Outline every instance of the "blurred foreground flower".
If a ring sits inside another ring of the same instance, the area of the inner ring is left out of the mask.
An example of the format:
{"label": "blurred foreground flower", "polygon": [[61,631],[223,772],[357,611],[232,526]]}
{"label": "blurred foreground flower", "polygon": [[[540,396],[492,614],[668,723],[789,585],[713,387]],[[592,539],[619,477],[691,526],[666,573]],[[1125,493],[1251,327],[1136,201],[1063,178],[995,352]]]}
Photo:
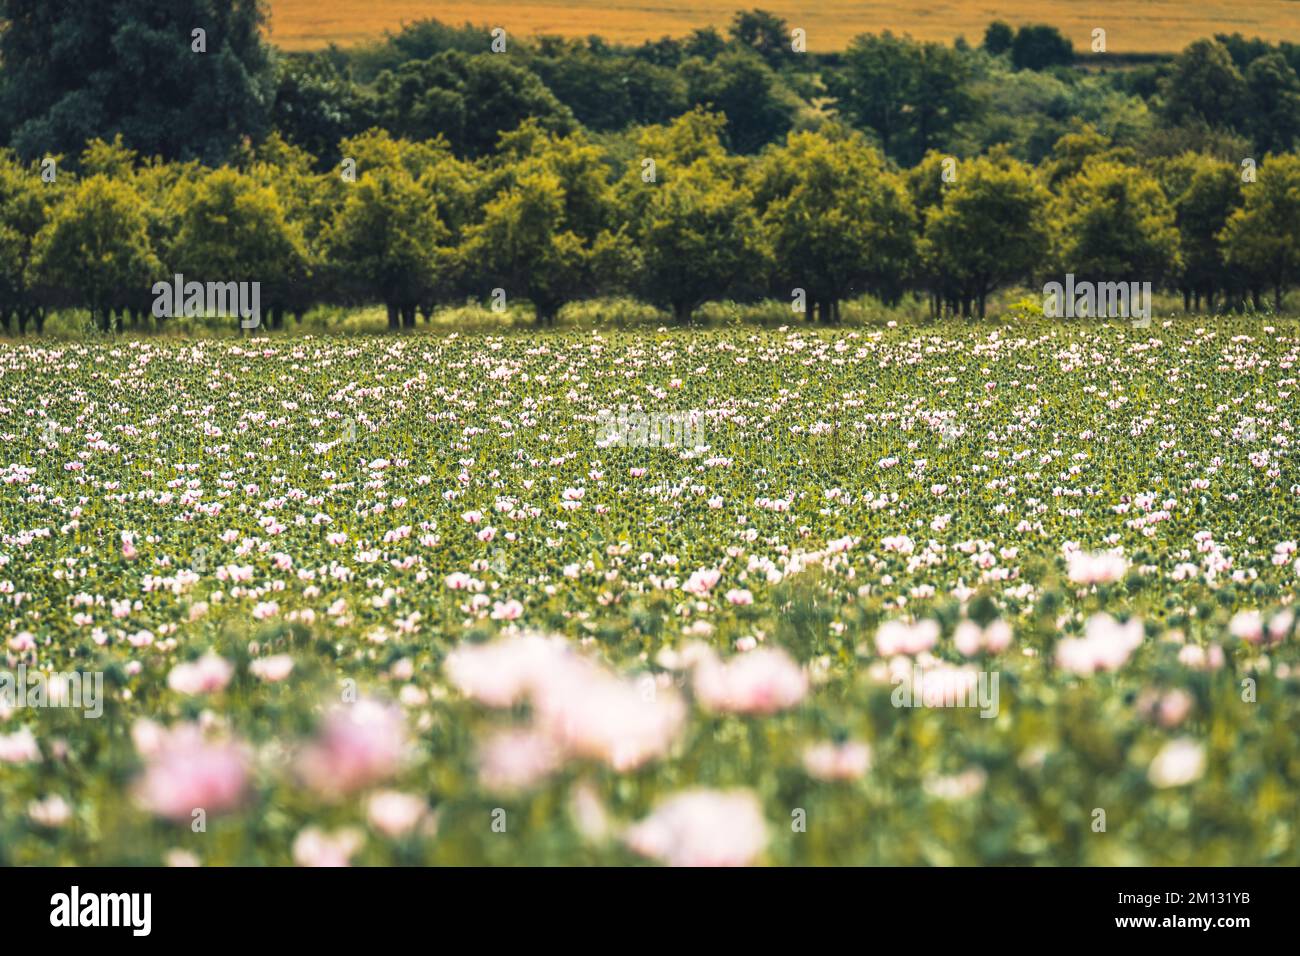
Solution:
{"label": "blurred foreground flower", "polygon": [[350,867],[350,859],[364,843],[364,836],[354,827],[328,833],[316,827],[308,827],[299,833],[294,842],[292,851],[294,862],[301,867]]}
{"label": "blurred foreground flower", "polygon": [[726,662],[720,661],[714,654],[707,654],[696,666],[693,685],[697,699],[706,709],[718,712],[768,714],[794,707],[804,698],[808,687],[807,677],[802,668],[782,650],[762,648],[747,652]]}
{"label": "blurred foreground flower", "polygon": [[1068,576],[1071,583],[1089,585],[1114,582],[1121,579],[1128,572],[1128,563],[1123,557],[1108,553],[1091,554],[1080,552],[1073,552],[1068,557]]}
{"label": "blurred foreground flower", "polygon": [[56,794],[39,801],[32,801],[28,806],[28,818],[38,825],[49,828],[56,828],[62,826],[70,819],[72,812],[71,808],[63,797]]}
{"label": "blurred foreground flower", "polygon": [[867,773],[871,766],[872,752],[868,745],[853,740],[842,743],[823,742],[808,747],[803,754],[803,764],[809,776],[826,781],[835,781],[859,779]]}
{"label": "blurred foreground flower", "polygon": [[480,780],[487,789],[522,789],[553,771],[565,757],[598,759],[617,771],[627,771],[667,753],[686,721],[686,706],[676,693],[619,676],[602,665],[578,653],[563,639],[525,634],[484,644],[464,644],[447,658],[448,678],[466,695],[494,707],[506,707],[527,699],[532,704],[535,726],[521,733],[498,735],[480,748]]}
{"label": "blurred foreground flower", "polygon": [[1204,746],[1191,738],[1180,738],[1165,745],[1157,754],[1150,765],[1148,772],[1148,778],[1153,785],[1160,788],[1176,787],[1192,783],[1203,776],[1206,766],[1206,758]]}
{"label": "blurred foreground flower", "polygon": [[625,832],[624,841],[634,852],[672,866],[743,866],[752,864],[766,847],[768,836],[760,805],[755,795],[749,791],[689,790],[675,795],[658,805],[651,815]]}
{"label": "blurred foreground flower", "polygon": [[1123,665],[1132,653],[1143,642],[1143,627],[1140,621],[1132,619],[1122,625],[1106,614],[1098,614],[1088,619],[1083,638],[1064,638],[1057,644],[1056,661],[1062,669],[1080,676],[1090,676],[1097,671],[1113,671]]}
{"label": "blurred foreground flower", "polygon": [[133,726],[133,738],[146,761],[145,770],[137,782],[135,792],[136,798],[143,807],[156,815],[179,821],[190,821],[195,810],[216,813],[234,808],[241,802],[247,785],[247,756],[242,745],[235,741],[208,741],[197,724],[183,724],[168,730],[146,721]]}
{"label": "blurred foreground flower", "polygon": [[168,686],[177,692],[190,696],[220,691],[226,687],[233,674],[233,667],[228,661],[210,651],[195,661],[175,665],[168,676]]}
{"label": "blurred foreground flower", "polygon": [[40,760],[41,755],[37,742],[30,728],[24,727],[10,734],[0,734],[0,763],[16,763]]}
{"label": "blurred foreground flower", "polygon": [[356,791],[386,779],[396,773],[406,752],[408,740],[403,713],[395,706],[364,697],[355,703],[338,705],[327,715],[317,739],[305,748],[298,759],[298,770],[307,785],[323,796],[333,798]]}

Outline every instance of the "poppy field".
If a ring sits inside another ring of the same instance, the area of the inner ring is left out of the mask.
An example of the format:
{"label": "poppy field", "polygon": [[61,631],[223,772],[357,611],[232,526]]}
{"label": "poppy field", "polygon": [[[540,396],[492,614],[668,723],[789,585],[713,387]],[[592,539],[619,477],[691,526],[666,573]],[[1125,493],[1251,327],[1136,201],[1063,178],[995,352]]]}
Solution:
{"label": "poppy field", "polygon": [[1080,322],[522,331],[223,339],[127,338],[0,345],[0,865],[598,864],[741,865],[1300,864],[1300,656],[1294,598],[1300,579],[1300,474],[1296,463],[1300,322],[1279,317],[1152,322]]}

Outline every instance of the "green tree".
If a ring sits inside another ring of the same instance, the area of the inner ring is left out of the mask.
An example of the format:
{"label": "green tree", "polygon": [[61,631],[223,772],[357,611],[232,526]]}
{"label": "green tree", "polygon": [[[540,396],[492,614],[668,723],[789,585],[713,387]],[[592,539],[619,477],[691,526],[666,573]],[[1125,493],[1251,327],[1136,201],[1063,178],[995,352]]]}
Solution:
{"label": "green tree", "polygon": [[698,57],[708,60],[716,58],[726,47],[726,41],[720,33],[713,27],[705,27],[693,30],[684,41],[684,51],[687,56]]}
{"label": "green tree", "polygon": [[387,309],[389,329],[414,326],[417,307],[429,296],[454,254],[447,246],[448,231],[439,214],[432,192],[403,167],[387,165],[366,170],[346,191],[346,197],[322,236],[327,264],[356,301],[382,301]]}
{"label": "green tree", "polygon": [[791,52],[791,33],[787,20],[760,8],[747,11],[737,11],[733,16],[728,33],[733,42],[754,52],[764,59],[773,68],[777,67],[786,54]]}
{"label": "green tree", "polygon": [[0,321],[6,333],[10,332],[14,318],[18,320],[18,331],[24,334],[29,323],[35,323],[38,332],[42,330],[44,318],[43,304],[37,294],[33,260],[36,238],[48,221],[51,207],[57,204],[65,186],[58,179],[53,183],[43,182],[38,165],[24,165],[9,150],[0,150]]}
{"label": "green tree", "polygon": [[1065,182],[1052,208],[1051,219],[1056,227],[1054,239],[1055,260],[1061,270],[1088,281],[1149,281],[1156,285],[1180,268],[1179,237],[1173,210],[1158,181],[1147,172],[1103,157],[1087,161],[1078,175]]}
{"label": "green tree", "polygon": [[1203,122],[1213,127],[1236,127],[1243,117],[1247,91],[1245,81],[1225,47],[1214,40],[1197,40],[1175,58],[1170,72],[1160,86],[1163,99],[1163,114],[1168,122],[1175,125],[1197,121]]}
{"label": "green tree", "polygon": [[1178,283],[1184,297],[1184,310],[1200,309],[1202,295],[1211,311],[1215,308],[1217,295],[1232,285],[1220,236],[1232,214],[1243,205],[1244,200],[1239,167],[1234,164],[1200,154],[1188,153],[1164,163],[1160,173],[1166,193],[1171,199],[1179,232],[1182,263]]}
{"label": "green tree", "polygon": [[973,112],[975,102],[970,90],[970,72],[964,57],[954,50],[935,43],[922,44],[884,32],[881,36],[866,35],[855,38],[843,56],[842,66],[826,75],[826,87],[835,99],[837,112],[855,126],[874,131],[886,153],[908,166],[916,162],[931,148],[940,146],[954,127]]}
{"label": "green tree", "polygon": [[162,268],[150,244],[147,218],[141,198],[130,184],[97,175],[84,180],[66,194],[36,238],[34,252],[34,266],[38,281],[75,304],[87,308],[93,323],[104,332],[109,330],[110,311],[120,309],[151,288]]}
{"label": "green tree", "polygon": [[772,249],[778,281],[786,283],[781,295],[790,295],[793,288],[805,289],[809,319],[815,314],[824,321],[838,320],[841,299],[872,289],[890,299],[913,266],[917,223],[911,199],[900,177],[890,171],[879,153],[859,134],[831,128],[824,131],[792,134],[785,144],[764,154],[753,169],[753,191],[762,229]]}
{"label": "green tree", "polygon": [[928,209],[921,251],[930,271],[947,277],[966,317],[970,315],[972,302],[977,304],[979,318],[985,318],[987,297],[1003,285],[1026,278],[1042,268],[1051,235],[1045,218],[1051,197],[1035,170],[1001,152],[965,161],[955,169],[955,181],[944,192],[941,204]]}
{"label": "green tree", "polygon": [[1074,59],[1072,43],[1054,27],[1045,25],[1026,25],[1018,28],[1011,46],[1011,59],[1016,70],[1043,70],[1053,66],[1069,65]]}
{"label": "green tree", "polygon": [[629,56],[596,55],[585,49],[567,49],[550,56],[538,56],[531,61],[534,70],[559,101],[569,108],[580,123],[592,131],[619,130],[631,125],[664,122],[687,110],[687,83],[676,71]]}
{"label": "green tree", "polygon": [[1281,152],[1290,150],[1300,137],[1300,77],[1280,53],[1273,52],[1257,59],[1251,63],[1245,74],[1246,100],[1249,119],[1248,126],[1255,145],[1262,152]]}
{"label": "green tree", "polygon": [[341,65],[335,53],[286,54],[277,62],[277,86],[272,117],[274,127],[284,138],[318,158],[323,168],[338,163],[340,142],[374,124],[376,105],[372,94],[353,81],[346,60]]}
{"label": "green tree", "polygon": [[391,133],[413,139],[428,139],[440,134],[461,154],[477,158],[493,152],[501,133],[514,129],[530,117],[549,131],[563,133],[575,128],[574,116],[530,70],[507,57],[486,52],[472,56],[452,50],[427,60],[404,63],[395,70],[383,72],[375,82],[380,123]]}
{"label": "green tree", "polygon": [[1050,154],[1042,164],[1042,173],[1047,184],[1054,190],[1058,190],[1064,182],[1079,174],[1087,162],[1096,159],[1107,159],[1125,164],[1132,164],[1136,158],[1132,149],[1114,146],[1112,140],[1092,126],[1076,120],[1072,128],[1057,139]]}
{"label": "green tree", "polygon": [[1007,52],[1011,49],[1015,35],[1014,29],[1008,24],[1002,21],[992,21],[986,29],[982,46],[989,54],[997,56]]}
{"label": "green tree", "polygon": [[[0,0],[0,121],[9,130],[11,146],[23,157],[32,158],[55,152],[76,155],[88,139],[122,134],[127,144],[145,154],[218,163],[246,136],[259,137],[265,130],[274,91],[274,79],[262,34],[266,26],[266,7],[258,0],[104,0],[92,3],[40,0]],[[205,52],[196,52],[195,30],[206,31],[201,39]]]}
{"label": "green tree", "polygon": [[260,282],[260,299],[271,328],[282,327],[284,312],[296,286],[308,280],[308,257],[305,238],[299,225],[290,222],[277,191],[234,169],[227,167],[208,172],[200,181],[182,185],[181,214],[174,239],[166,255],[169,267],[189,280],[204,282]]}
{"label": "green tree", "polygon": [[623,220],[628,226],[636,255],[634,284],[648,300],[671,310],[678,321],[685,322],[703,302],[761,289],[769,259],[750,194],[744,182],[745,161],[727,153],[721,142],[726,120],[717,115],[694,109],[666,126],[647,127],[638,133],[636,146],[637,160],[628,167],[618,186]]}
{"label": "green tree", "polygon": [[728,145],[736,152],[751,153],[780,138],[792,127],[798,106],[798,100],[782,86],[773,71],[755,54],[731,49],[710,62],[695,58],[682,65],[681,72],[687,82],[689,101],[693,107],[720,113],[727,118],[727,126],[724,136]]}
{"label": "green tree", "polygon": [[1281,311],[1286,290],[1300,280],[1300,155],[1269,156],[1259,168],[1257,182],[1244,186],[1245,204],[1230,216],[1222,234],[1227,263],[1243,275],[1255,295],[1256,308],[1260,305],[1258,292],[1262,288],[1272,288],[1275,310]]}
{"label": "green tree", "polygon": [[713,177],[705,166],[694,166],[675,176],[670,183],[646,185],[654,192],[647,205],[647,215],[638,230],[638,248],[641,254],[642,288],[648,300],[670,309],[678,322],[687,322],[696,308],[707,301],[721,299],[763,276],[767,259],[758,223],[747,191],[726,180]]}
{"label": "green tree", "polygon": [[520,289],[534,306],[538,322],[553,324],[560,308],[569,301],[609,288],[624,276],[631,259],[630,243],[617,222],[617,207],[602,152],[581,135],[559,138],[542,133],[534,124],[527,124],[503,139],[503,155],[499,168],[488,175],[495,180],[495,190],[484,209],[482,221],[469,226],[460,256],[477,275],[510,293]]}

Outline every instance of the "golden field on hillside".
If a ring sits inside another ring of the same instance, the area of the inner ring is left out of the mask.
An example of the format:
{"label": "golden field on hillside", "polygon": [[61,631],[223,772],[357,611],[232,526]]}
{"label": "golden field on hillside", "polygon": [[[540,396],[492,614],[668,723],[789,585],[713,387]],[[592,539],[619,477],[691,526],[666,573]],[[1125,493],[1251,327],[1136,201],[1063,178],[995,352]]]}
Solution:
{"label": "golden field on hillside", "polygon": [[857,34],[888,29],[923,39],[950,40],[960,34],[977,43],[989,21],[1001,18],[1015,25],[1028,22],[1049,23],[1062,29],[1081,51],[1090,49],[1092,29],[1105,28],[1109,52],[1166,52],[1179,50],[1193,40],[1222,32],[1300,41],[1300,0],[1205,0],[1099,0],[1086,4],[1055,0],[883,0],[879,3],[830,0],[814,4],[775,0],[657,0],[652,3],[602,0],[374,0],[362,4],[333,0],[270,0],[273,42],[286,49],[306,49],[333,43],[348,45],[376,37],[407,22],[432,17],[451,24],[472,23],[503,27],[516,36],[543,33],[580,36],[596,33],[612,41],[631,42],[668,35],[682,35],[697,27],[726,25],[735,9],[756,6],[771,10],[807,31],[810,51],[840,50]]}

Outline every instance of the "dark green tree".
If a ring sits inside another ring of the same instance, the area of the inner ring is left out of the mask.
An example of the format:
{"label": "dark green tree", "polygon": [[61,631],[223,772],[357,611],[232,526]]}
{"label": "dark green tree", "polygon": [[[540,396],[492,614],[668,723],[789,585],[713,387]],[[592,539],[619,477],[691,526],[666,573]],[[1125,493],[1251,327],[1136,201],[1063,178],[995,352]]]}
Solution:
{"label": "dark green tree", "polygon": [[384,128],[396,135],[418,140],[443,135],[458,154],[477,157],[492,152],[501,133],[515,129],[526,119],[534,119],[550,132],[565,133],[576,127],[573,115],[532,71],[505,56],[486,52],[474,56],[450,50],[427,60],[407,62],[393,71],[385,71],[376,82],[379,116]]}
{"label": "dark green tree", "polygon": [[723,114],[727,120],[725,140],[735,152],[752,154],[768,143],[781,138],[792,127],[798,100],[781,86],[775,73],[757,55],[739,50],[726,51],[711,63],[697,58],[687,61],[680,70],[687,80],[691,106]]}
{"label": "dark green tree", "polygon": [[1273,52],[1252,61],[1245,75],[1248,130],[1258,150],[1262,152],[1288,152],[1300,137],[1300,77],[1280,53]]}
{"label": "dark green tree", "polygon": [[1225,47],[1214,40],[1197,40],[1175,58],[1171,71],[1161,84],[1163,99],[1163,114],[1168,122],[1175,125],[1197,121],[1216,127],[1238,127],[1243,117],[1247,91],[1245,81]]}
{"label": "dark green tree", "polygon": [[940,146],[953,127],[972,112],[975,104],[969,88],[970,74],[964,58],[956,50],[932,43],[922,44],[887,33],[856,37],[843,56],[842,67],[829,73],[825,82],[840,115],[856,126],[874,131],[886,153],[908,166],[916,162],[932,147]]}
{"label": "dark green tree", "polygon": [[1015,37],[1015,31],[1010,25],[1002,21],[992,21],[986,29],[983,41],[983,48],[992,55],[1000,55],[1010,50]]}
{"label": "dark green tree", "polygon": [[1042,70],[1055,66],[1069,65],[1074,59],[1072,43],[1054,27],[1045,25],[1026,25],[1019,28],[1011,45],[1011,59],[1016,69]]}
{"label": "dark green tree", "polygon": [[60,153],[76,155],[90,138],[111,139],[120,132],[127,145],[147,155],[220,163],[246,137],[258,138],[265,132],[274,93],[274,78],[262,33],[266,24],[265,7],[259,0],[54,0],[0,0],[0,123],[8,132],[11,146],[24,158]]}
{"label": "dark green tree", "polygon": [[733,16],[728,34],[734,43],[758,53],[774,69],[786,55],[791,52],[791,33],[787,20],[760,8],[747,11],[737,11]]}

